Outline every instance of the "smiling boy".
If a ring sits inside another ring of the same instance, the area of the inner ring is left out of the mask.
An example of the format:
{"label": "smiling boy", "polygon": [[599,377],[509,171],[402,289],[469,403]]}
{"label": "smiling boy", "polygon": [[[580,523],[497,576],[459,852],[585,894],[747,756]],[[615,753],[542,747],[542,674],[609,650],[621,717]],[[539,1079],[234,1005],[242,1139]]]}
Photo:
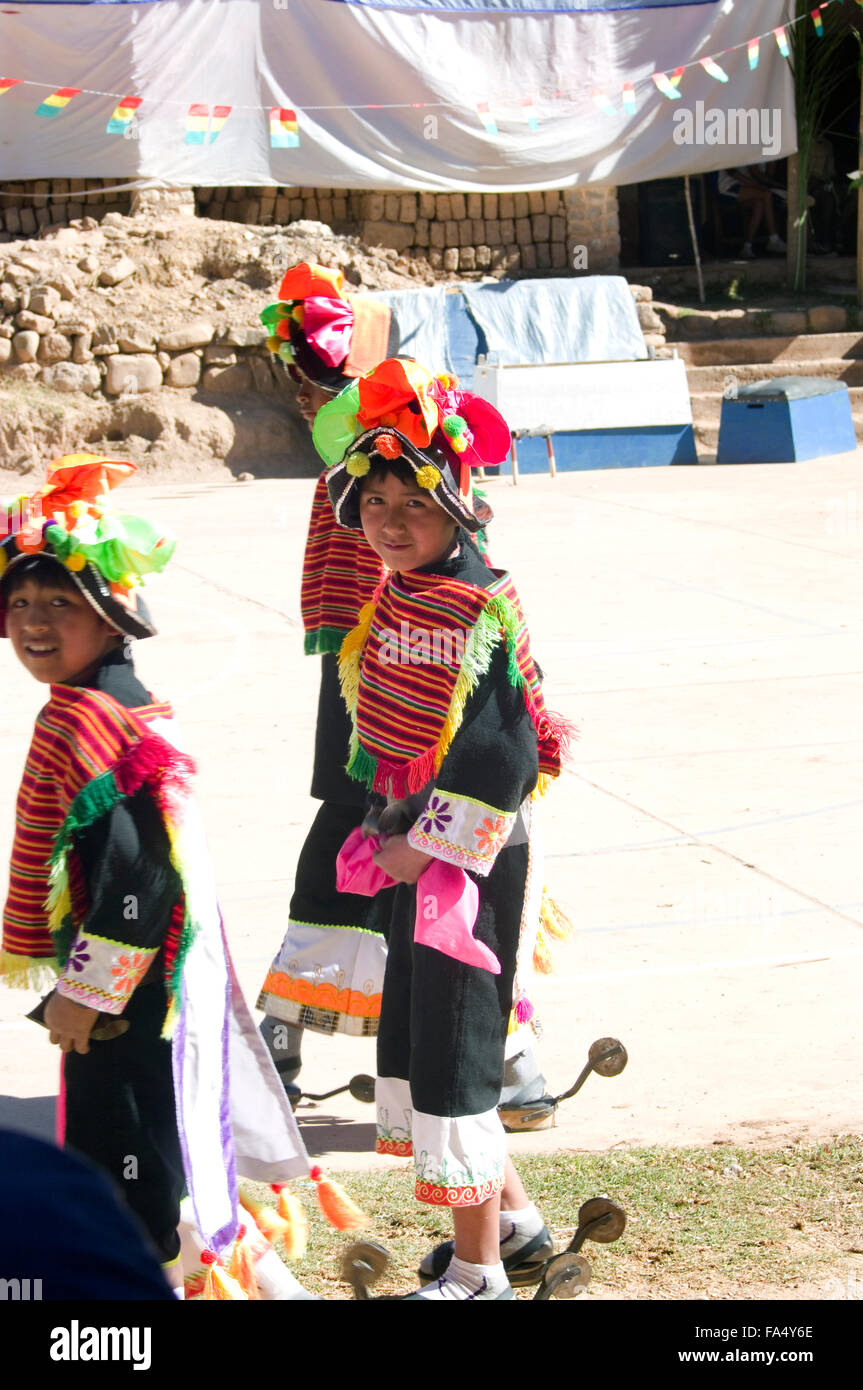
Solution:
{"label": "smiling boy", "polygon": [[40,1016],[64,1056],[65,1142],[109,1174],[149,1236],[172,1283],[181,1287],[179,1202],[188,1186],[203,1241],[221,1253],[239,1230],[236,1168],[271,1182],[308,1172],[308,1162],[282,1089],[237,986],[227,951],[204,841],[188,787],[195,767],[179,749],[170,706],[154,699],[135,675],[128,647],[156,632],[139,592],[142,578],[164,568],[175,542],[139,517],[111,515],[106,494],[136,469],[132,464],[79,453],[54,462],[41,489],[0,514],[0,630],[27,671],[50,691],[37,719],[17,800],[0,973],[12,987],[53,987]]}
{"label": "smiling boy", "polygon": [[[482,526],[473,505],[470,466],[499,463],[509,450],[509,429],[494,407],[410,361],[391,358],[318,412],[313,440],[327,464],[329,497],[340,525],[359,530],[392,572],[341,647],[340,672],[353,727],[347,771],[387,804],[377,818],[395,833],[384,834],[373,862],[395,881],[379,1033],[376,1092],[378,1152],[415,1157],[417,1200],[453,1211],[455,1241],[427,1255],[420,1269],[429,1286],[407,1297],[432,1301],[511,1299],[511,1282],[530,1282],[531,1268],[552,1250],[549,1232],[507,1157],[498,1107],[508,1032],[533,1012],[523,986],[533,946],[529,926],[540,880],[530,852],[531,798],[539,780],[560,773],[562,726],[545,711],[517,596],[507,573],[487,567],[470,540]],[[436,899],[420,898],[416,883],[436,860],[463,871],[464,895],[477,903],[474,935],[499,969],[418,939],[418,923],[437,914]],[[411,632],[466,636],[439,646],[457,657],[394,663],[385,644],[405,623]]]}

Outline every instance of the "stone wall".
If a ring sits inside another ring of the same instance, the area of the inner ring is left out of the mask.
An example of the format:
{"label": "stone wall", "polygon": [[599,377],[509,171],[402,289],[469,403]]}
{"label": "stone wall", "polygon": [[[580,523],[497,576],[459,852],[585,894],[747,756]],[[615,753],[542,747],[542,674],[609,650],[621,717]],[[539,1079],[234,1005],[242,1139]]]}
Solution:
{"label": "stone wall", "polygon": [[301,219],[323,221],[340,233],[355,233],[367,244],[392,248],[407,256],[427,260],[433,269],[448,272],[506,274],[516,271],[564,271],[573,268],[589,273],[608,273],[618,270],[620,249],[616,188],[596,188],[506,193],[363,192],[305,187],[265,188],[197,188],[196,199],[199,214],[257,225],[282,224]]}
{"label": "stone wall", "polygon": [[89,216],[101,219],[106,211],[137,212],[173,203],[178,211],[255,225],[283,225],[303,219],[324,222],[337,232],[357,235],[367,244],[391,248],[410,257],[427,260],[433,270],[452,273],[566,272],[613,273],[619,269],[620,245],[616,188],[599,187],[508,193],[367,192],[307,187],[203,187],[193,190],[116,192],[111,180],[57,179],[0,185],[0,241],[34,234],[48,226],[74,224]]}
{"label": "stone wall", "polygon": [[110,179],[59,179],[0,184],[0,240],[7,241],[23,236],[34,235],[47,226],[66,225],[91,215],[100,219],[108,210],[128,214],[131,204],[131,192],[112,191],[118,180]]}

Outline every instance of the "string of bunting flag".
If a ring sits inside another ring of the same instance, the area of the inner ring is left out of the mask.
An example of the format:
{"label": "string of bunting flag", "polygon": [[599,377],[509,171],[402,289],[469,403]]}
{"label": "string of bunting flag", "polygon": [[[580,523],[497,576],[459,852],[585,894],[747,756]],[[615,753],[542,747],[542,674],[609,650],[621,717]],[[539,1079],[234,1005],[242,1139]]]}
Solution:
{"label": "string of bunting flag", "polygon": [[[750,72],[759,67],[762,40],[774,39],[783,58],[790,57],[788,30],[810,18],[818,39],[824,35],[823,11],[842,0],[824,0],[809,12],[724,51],[691,61],[668,72],[654,72],[647,80],[623,82],[620,101],[622,110],[627,116],[638,113],[637,86],[649,95],[652,85],[671,102],[682,98],[680,88],[685,72],[699,67],[721,84],[729,81],[729,74],[717,61],[745,48]],[[270,148],[279,149],[298,148],[301,142],[296,111],[288,107],[239,106],[159,101],[158,106],[170,105],[186,109],[184,143],[190,146],[213,145],[234,110],[267,111]],[[109,98],[117,102],[106,125],[106,134],[127,136],[145,99],[137,95],[127,95],[70,87],[56,87],[36,106],[35,115],[52,120],[60,116],[74,98],[83,94]],[[306,106],[305,111],[439,109],[449,106],[444,102],[412,102]],[[475,103],[479,119],[487,135],[497,135],[500,130],[488,100]],[[609,117],[618,117],[618,108],[605,92],[593,87],[590,95],[596,108]],[[520,102],[520,119],[532,132],[539,129],[539,117],[532,97]],[[51,85],[13,78],[0,78],[0,99],[15,87],[45,87]],[[555,98],[568,97],[569,93],[555,92]],[[863,9],[863,0],[855,1]]]}
{"label": "string of bunting flag", "polygon": [[[670,101],[682,99],[680,87],[684,74],[699,67],[718,82],[725,83],[729,81],[728,73],[717,60],[746,49],[749,71],[757,70],[760,61],[762,40],[774,39],[783,58],[790,57],[789,30],[796,25],[811,20],[817,38],[823,37],[824,27],[822,12],[842,0],[824,0],[807,14],[803,14],[763,34],[758,35],[730,48],[677,67],[671,72],[654,72],[648,80],[640,84],[647,90],[651,81],[658,91]],[[606,93],[594,88],[591,95],[595,106],[606,115],[616,117],[619,111]],[[635,114],[637,110],[635,86],[632,82],[624,82],[622,89],[621,105],[626,114]],[[856,0],[857,4],[863,8],[863,0]]]}

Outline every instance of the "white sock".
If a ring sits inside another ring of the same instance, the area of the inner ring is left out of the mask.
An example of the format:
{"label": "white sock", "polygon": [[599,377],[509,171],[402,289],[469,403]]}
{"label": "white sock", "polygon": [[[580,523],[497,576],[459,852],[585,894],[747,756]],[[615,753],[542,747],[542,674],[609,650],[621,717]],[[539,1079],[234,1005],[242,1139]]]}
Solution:
{"label": "white sock", "polygon": [[453,1256],[445,1274],[439,1279],[418,1291],[418,1296],[429,1301],[467,1301],[473,1299],[487,1300],[494,1299],[508,1288],[508,1281],[502,1263],[491,1265],[472,1264]]}
{"label": "white sock", "polygon": [[539,1234],[545,1223],[534,1203],[529,1203],[526,1207],[518,1211],[501,1211],[499,1220],[500,1242],[502,1254],[506,1256],[513,1254]]}

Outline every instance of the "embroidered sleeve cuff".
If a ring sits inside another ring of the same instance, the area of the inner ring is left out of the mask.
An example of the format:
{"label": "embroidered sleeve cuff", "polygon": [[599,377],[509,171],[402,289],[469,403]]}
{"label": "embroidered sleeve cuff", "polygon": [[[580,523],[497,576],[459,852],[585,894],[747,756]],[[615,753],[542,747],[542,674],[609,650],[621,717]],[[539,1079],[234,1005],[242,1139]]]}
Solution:
{"label": "embroidered sleeve cuff", "polygon": [[479,801],[435,789],[427,804],[408,834],[408,842],[415,849],[483,876],[489,873],[499,851],[506,843],[512,831],[517,812],[504,812]]}
{"label": "embroidered sleeve cuff", "polygon": [[67,961],[57,985],[58,992],[76,1002],[109,1014],[122,1013],[134,990],[146,974],[158,948],[147,950],[131,947],[124,943],[81,932],[74,940]]}

